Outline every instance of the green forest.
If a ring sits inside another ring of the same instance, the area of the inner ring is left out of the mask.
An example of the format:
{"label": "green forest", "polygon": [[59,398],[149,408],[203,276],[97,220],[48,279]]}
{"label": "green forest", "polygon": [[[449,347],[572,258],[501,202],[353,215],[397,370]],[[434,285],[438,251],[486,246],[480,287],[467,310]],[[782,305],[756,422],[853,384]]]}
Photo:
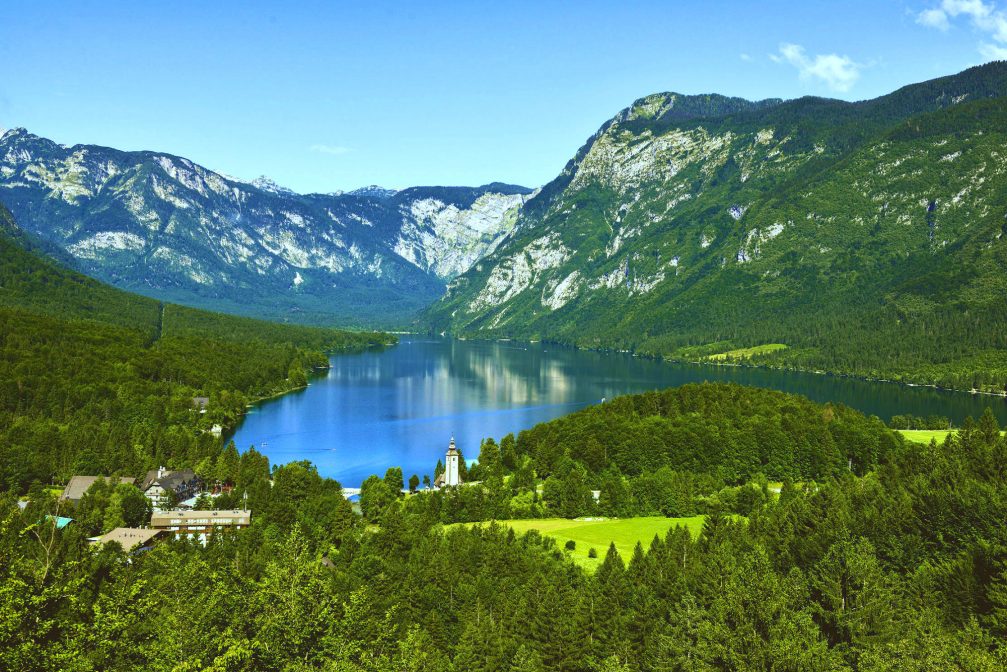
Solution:
{"label": "green forest", "polygon": [[[462,469],[463,481],[479,481],[479,486],[419,492],[404,503],[408,510],[441,523],[473,522],[494,519],[600,516],[614,517],[649,516],[685,517],[718,511],[746,516],[772,499],[771,482],[792,488],[796,482],[808,487],[851,472],[859,476],[871,472],[903,442],[881,422],[842,406],[815,404],[802,397],[769,390],[725,384],[695,384],[644,394],[620,397],[504,438],[483,440],[476,465]],[[402,473],[365,480],[361,495],[362,514],[373,523],[401,488]]]}
{"label": "green forest", "polygon": [[[30,251],[31,243],[17,230],[6,210],[0,210],[0,447],[0,486],[21,493],[32,483],[62,483],[75,473],[140,476],[148,469],[164,466],[177,468],[215,462],[221,450],[220,439],[208,431],[217,424],[225,431],[234,426],[251,401],[305,386],[312,371],[328,366],[326,353],[357,349],[394,342],[390,335],[283,325],[199,311],[128,294],[64,269]],[[210,398],[204,414],[193,403],[196,396]]]}
{"label": "green forest", "polygon": [[[446,529],[419,496],[394,496],[368,521],[355,514],[335,481],[321,478],[309,463],[294,463],[274,468],[253,450],[232,458],[236,481],[256,515],[250,529],[213,536],[205,548],[190,541],[167,541],[140,555],[126,555],[113,543],[94,551],[86,545],[87,528],[114,507],[99,491],[81,505],[81,524],[58,530],[46,517],[57,504],[40,486],[33,487],[27,508],[19,511],[12,491],[0,500],[0,654],[0,669],[125,670],[608,670],[995,670],[1007,665],[1007,543],[1002,522],[1007,512],[1007,446],[991,413],[938,444],[920,445],[887,438],[874,463],[860,473],[836,467],[814,484],[785,481],[778,495],[755,502],[745,516],[728,516],[719,505],[710,506],[698,537],[679,527],[640,546],[626,559],[611,547],[595,573],[581,570],[553,540],[532,532],[520,536],[498,524]],[[700,390],[621,401],[622,406],[659,414],[655,401],[667,398],[669,418],[680,416],[670,405],[693,400],[710,415],[685,412],[684,426],[735,425],[739,414],[730,410],[732,390]],[[887,437],[876,421],[848,417],[832,440],[819,436],[831,457],[834,440],[843,451],[849,431]],[[795,431],[814,432],[843,414],[818,405],[818,420],[794,418]],[[538,430],[541,439],[595,419],[585,414]],[[769,396],[766,410],[800,402]],[[392,469],[385,480],[401,486],[401,473]],[[761,390],[744,395],[755,404]]]}

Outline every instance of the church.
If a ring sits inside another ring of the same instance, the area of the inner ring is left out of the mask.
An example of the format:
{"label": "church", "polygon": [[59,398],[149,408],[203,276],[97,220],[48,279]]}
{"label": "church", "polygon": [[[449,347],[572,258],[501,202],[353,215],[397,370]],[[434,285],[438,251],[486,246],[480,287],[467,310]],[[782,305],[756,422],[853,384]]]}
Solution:
{"label": "church", "polygon": [[461,458],[461,453],[457,450],[454,438],[452,435],[445,459],[445,469],[441,474],[437,475],[434,481],[434,487],[438,489],[445,487],[453,487],[461,484],[459,461]]}

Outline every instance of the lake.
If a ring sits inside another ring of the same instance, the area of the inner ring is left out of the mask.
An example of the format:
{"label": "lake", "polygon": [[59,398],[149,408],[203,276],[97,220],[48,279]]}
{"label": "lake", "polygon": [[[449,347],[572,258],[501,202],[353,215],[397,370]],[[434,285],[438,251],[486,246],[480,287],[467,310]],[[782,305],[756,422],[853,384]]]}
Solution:
{"label": "lake", "polygon": [[275,464],[304,459],[312,461],[323,475],[338,479],[346,487],[357,487],[370,473],[382,475],[389,466],[402,466],[405,477],[432,475],[438,459],[442,459],[452,435],[468,461],[477,458],[481,438],[491,436],[496,439],[615,396],[703,381],[727,381],[798,393],[820,402],[839,402],[886,420],[895,414],[944,415],[959,423],[968,415],[978,417],[987,405],[993,407],[1003,425],[1007,419],[1007,404],[1003,398],[814,374],[739,367],[674,364],[639,358],[626,354],[585,351],[542,343],[467,341],[406,335],[394,348],[331,357],[331,370],[313,379],[307,389],[263,402],[251,408],[233,436],[239,451],[254,445]]}

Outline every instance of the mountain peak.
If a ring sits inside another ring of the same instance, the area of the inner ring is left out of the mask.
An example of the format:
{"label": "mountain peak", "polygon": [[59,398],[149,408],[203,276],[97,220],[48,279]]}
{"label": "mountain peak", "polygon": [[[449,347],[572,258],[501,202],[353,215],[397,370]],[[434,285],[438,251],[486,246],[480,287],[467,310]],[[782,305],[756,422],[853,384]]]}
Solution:
{"label": "mountain peak", "polygon": [[777,98],[753,101],[738,97],[732,97],[716,94],[687,95],[674,92],[663,92],[649,95],[637,100],[628,108],[622,111],[617,119],[623,122],[639,120],[650,121],[675,119],[680,120],[703,117],[718,117],[777,105],[784,101]]}
{"label": "mountain peak", "polygon": [[11,140],[18,137],[24,138],[37,137],[32,135],[25,127],[15,127],[10,129],[6,129],[0,128],[0,140]]}
{"label": "mountain peak", "polygon": [[382,200],[390,198],[396,194],[398,190],[384,188],[378,185],[370,185],[347,192],[349,194],[354,196],[375,198]]}
{"label": "mountain peak", "polygon": [[292,190],[278,184],[272,179],[265,175],[262,175],[250,182],[254,186],[259,189],[270,193],[292,195],[296,193]]}

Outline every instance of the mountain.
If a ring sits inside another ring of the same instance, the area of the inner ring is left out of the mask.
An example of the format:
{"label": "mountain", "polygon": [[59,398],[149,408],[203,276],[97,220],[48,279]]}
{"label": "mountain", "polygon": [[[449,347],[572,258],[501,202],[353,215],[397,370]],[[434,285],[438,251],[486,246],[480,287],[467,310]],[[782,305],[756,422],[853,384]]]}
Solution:
{"label": "mountain", "polygon": [[1007,384],[1007,312],[1003,298],[1007,285],[1007,160],[1003,151],[1007,140],[1007,64],[998,62],[902,89],[878,99],[853,103],[817,98],[752,103],[718,96],[653,95],[639,100],[600,128],[553,181],[526,203],[511,234],[495,250],[449,284],[447,295],[426,313],[433,330],[480,336],[539,338],[681,359],[758,354],[762,362],[1002,392]]}
{"label": "mountain", "polygon": [[218,174],[181,157],[155,152],[127,152],[91,145],[63,146],[18,128],[0,136],[0,200],[7,204],[22,227],[48,249],[70,255],[77,270],[122,288],[159,298],[214,309],[299,322],[401,325],[443,293],[444,284],[494,248],[511,228],[530,189],[497,183],[475,188],[418,187],[397,192],[373,186],[348,193],[299,195],[263,176],[249,183]]}

